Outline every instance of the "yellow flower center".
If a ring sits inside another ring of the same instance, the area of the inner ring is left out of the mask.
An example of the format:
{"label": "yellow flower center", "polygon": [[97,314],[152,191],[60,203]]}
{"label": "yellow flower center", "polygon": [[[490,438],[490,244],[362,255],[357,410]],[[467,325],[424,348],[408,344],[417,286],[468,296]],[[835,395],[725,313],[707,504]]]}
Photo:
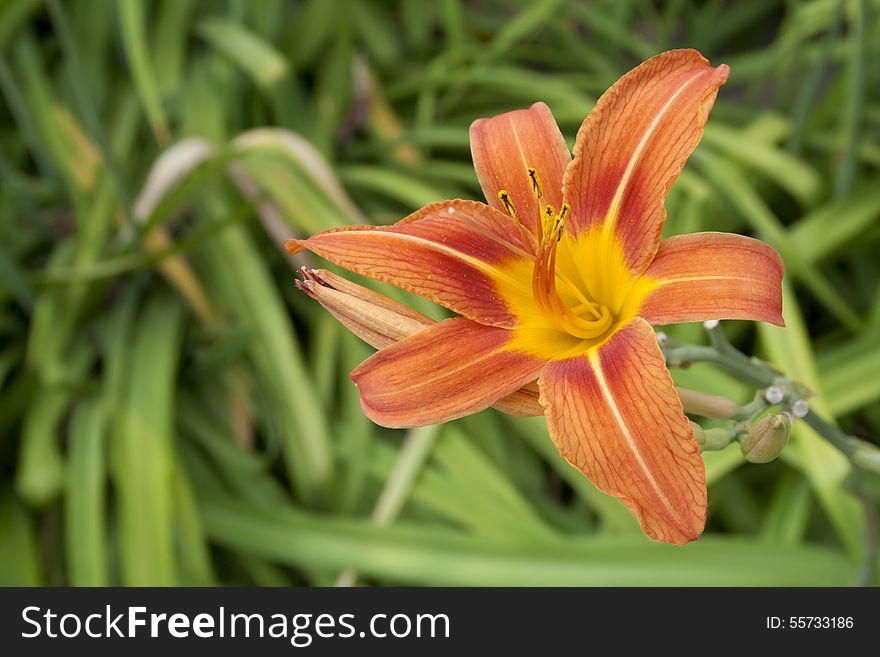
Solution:
{"label": "yellow flower center", "polygon": [[[533,263],[520,262],[514,277],[520,280],[531,277],[531,295],[520,288],[510,288],[505,293],[523,328],[520,347],[537,354],[580,351],[605,341],[619,328],[635,316],[642,301],[655,285],[649,278],[633,276],[625,262],[621,243],[614,234],[603,234],[599,227],[575,236],[565,229],[572,210],[566,202],[558,211],[545,202],[539,174],[533,169],[529,169],[532,191],[542,214],[536,233],[537,247]],[[515,220],[516,211],[506,190],[501,190],[498,195],[504,210]]]}
{"label": "yellow flower center", "polygon": [[534,300],[544,318],[552,327],[578,338],[591,339],[599,337],[606,333],[614,321],[611,311],[606,306],[595,302],[582,293],[577,286],[568,283],[569,288],[579,302],[574,308],[570,308],[560,297],[557,291],[557,248],[561,239],[566,219],[570,211],[568,204],[563,204],[559,214],[555,214],[552,206],[548,205],[544,207],[542,219],[542,234],[538,247],[532,278]]}

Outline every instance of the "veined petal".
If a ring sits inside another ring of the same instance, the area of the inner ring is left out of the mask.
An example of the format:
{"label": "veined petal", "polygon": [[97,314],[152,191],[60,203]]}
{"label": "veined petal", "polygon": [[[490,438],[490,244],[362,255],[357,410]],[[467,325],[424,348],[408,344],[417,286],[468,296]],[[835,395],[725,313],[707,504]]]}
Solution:
{"label": "veined petal", "polygon": [[473,160],[479,181],[489,204],[501,210],[505,209],[498,195],[501,190],[508,191],[518,219],[531,235],[540,236],[540,207],[533,191],[529,168],[535,169],[539,175],[544,195],[542,201],[558,209],[562,202],[562,185],[563,173],[571,158],[567,145],[548,106],[539,101],[526,110],[518,110],[473,122],[470,128],[470,141]]}
{"label": "veined petal", "polygon": [[564,176],[565,197],[572,207],[571,228],[576,234],[601,228],[605,235],[616,233],[623,246],[626,263],[636,275],[645,270],[657,249],[665,217],[664,198],[699,140],[719,88],[728,78],[728,66],[714,68],[695,50],[673,50],[651,58],[622,77],[600,99],[579,130],[574,150],[574,157]]}
{"label": "veined petal", "polygon": [[512,327],[518,322],[509,305],[510,299],[531,297],[529,241],[516,222],[506,215],[484,204],[471,201],[455,200],[431,204],[391,226],[381,227],[361,225],[321,232],[305,240],[289,240],[285,245],[290,252],[307,249],[334,263],[359,274],[390,283],[430,299],[464,316],[486,325]]}
{"label": "veined petal", "polygon": [[[304,268],[300,270],[302,280],[297,280],[297,287],[310,297],[316,300],[354,334],[376,349],[384,348],[435,324],[434,320],[398,302],[325,270]],[[533,381],[493,403],[493,407],[508,414],[516,416],[534,416],[544,414],[539,402],[537,381]],[[512,347],[521,349],[521,341],[517,341]]]}
{"label": "veined petal", "polygon": [[378,424],[394,428],[420,426],[447,421],[480,411],[535,379],[546,361],[526,354],[511,347],[515,331],[485,326],[463,318],[452,318],[436,324],[377,352],[356,368],[351,375],[361,394],[361,404],[365,414]]}
{"label": "veined petal", "polygon": [[712,319],[740,319],[764,321],[780,326],[784,325],[782,314],[782,291],[783,263],[778,253],[770,246],[756,239],[728,233],[706,232],[671,237],[662,242],[655,258],[644,275],[653,282],[652,287],[637,312],[651,324],[665,324]]}
{"label": "veined petal", "polygon": [[636,515],[645,533],[655,540],[683,544],[698,538],[704,528],[707,508],[705,471],[698,446],[683,411],[653,331],[643,319],[636,318],[612,336],[609,341],[583,355],[549,363],[539,378],[541,402],[545,409],[549,432],[559,452],[603,491],[621,499]]}

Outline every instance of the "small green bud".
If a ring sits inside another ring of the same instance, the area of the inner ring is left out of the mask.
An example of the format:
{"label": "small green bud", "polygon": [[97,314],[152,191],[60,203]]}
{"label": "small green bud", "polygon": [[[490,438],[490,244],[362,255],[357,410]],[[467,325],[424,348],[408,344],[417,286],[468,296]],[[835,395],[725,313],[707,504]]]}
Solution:
{"label": "small green bud", "polygon": [[696,423],[690,422],[696,440],[703,452],[708,451],[718,451],[728,446],[732,441],[732,435],[729,430],[722,428],[715,428],[705,429]]}
{"label": "small green bud", "polygon": [[791,408],[791,412],[794,417],[798,418],[802,418],[806,416],[809,412],[809,403],[805,399],[798,399],[792,404]]}
{"label": "small green bud", "polygon": [[709,394],[680,387],[675,387],[686,413],[693,414],[709,418],[723,420],[732,418],[739,410],[738,406],[731,400],[722,396]]}
{"label": "small green bud", "polygon": [[741,449],[747,461],[754,463],[767,463],[777,458],[789,440],[791,432],[791,417],[786,413],[777,413],[766,416],[753,425],[741,442]]}
{"label": "small green bud", "polygon": [[769,404],[774,405],[778,404],[782,402],[785,394],[782,388],[775,385],[767,387],[764,391],[764,397]]}

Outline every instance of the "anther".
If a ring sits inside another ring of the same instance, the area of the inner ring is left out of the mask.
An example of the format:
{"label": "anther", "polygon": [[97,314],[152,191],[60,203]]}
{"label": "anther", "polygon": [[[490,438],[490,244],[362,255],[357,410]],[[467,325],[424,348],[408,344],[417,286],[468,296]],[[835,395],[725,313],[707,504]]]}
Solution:
{"label": "anther", "polygon": [[566,202],[561,207],[559,215],[557,219],[558,225],[558,230],[557,241],[561,240],[562,234],[568,215],[570,211],[570,207]]}
{"label": "anther", "polygon": [[498,193],[498,197],[502,205],[505,212],[512,218],[516,218],[516,211],[509,194],[507,190],[502,189]]}
{"label": "anther", "polygon": [[556,225],[555,211],[551,205],[547,205],[544,209],[542,225],[543,239],[545,245],[549,244]]}
{"label": "anther", "polygon": [[536,169],[530,167],[528,170],[528,174],[531,180],[533,192],[537,198],[543,198],[543,189],[539,178]]}

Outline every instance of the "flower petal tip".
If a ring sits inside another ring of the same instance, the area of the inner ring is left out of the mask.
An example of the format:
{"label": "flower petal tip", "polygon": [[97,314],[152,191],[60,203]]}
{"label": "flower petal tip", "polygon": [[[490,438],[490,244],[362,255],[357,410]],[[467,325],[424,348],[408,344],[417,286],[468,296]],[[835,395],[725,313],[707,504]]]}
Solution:
{"label": "flower petal tip", "polygon": [[642,521],[642,518],[637,516],[645,533],[651,540],[661,543],[667,543],[678,546],[683,546],[698,540],[704,532],[708,513],[707,508],[704,507],[704,513],[702,519],[696,520],[691,524],[685,525],[679,525],[673,529],[670,525],[660,530],[655,530]]}
{"label": "flower petal tip", "polygon": [[682,545],[699,538],[705,526],[707,505],[705,469],[696,440],[684,413],[653,331],[644,320],[636,318],[604,344],[583,355],[550,362],[539,376],[539,388],[550,435],[561,455],[591,480],[598,489],[621,500],[637,518],[645,534],[656,541]]}
{"label": "flower petal tip", "polygon": [[573,234],[587,233],[598,228],[617,235],[623,245],[625,263],[636,273],[643,272],[656,252],[666,215],[663,202],[669,189],[681,172],[688,157],[699,141],[720,87],[728,79],[729,69],[725,64],[714,67],[695,49],[680,49],[658,54],[628,72],[603,94],[578,131],[571,164],[565,171],[563,183],[566,198],[573,208],[571,230]]}
{"label": "flower petal tip", "polygon": [[298,253],[306,248],[305,244],[305,240],[295,239],[289,239],[284,242],[284,247],[288,253],[288,254],[292,255]]}
{"label": "flower petal tip", "polygon": [[352,381],[359,392],[360,404],[363,414],[375,424],[382,427],[392,429],[399,429],[414,428],[416,424],[403,422],[399,418],[396,420],[383,413],[369,404],[364,395],[359,384],[360,376],[359,367],[352,371],[349,376]]}
{"label": "flower petal tip", "polygon": [[784,268],[782,259],[772,247],[756,239],[729,233],[706,232],[673,236],[663,241],[645,275],[657,285],[646,297],[639,309],[639,314],[652,324],[659,325],[704,320],[708,317],[717,319],[763,321],[778,326],[785,326],[782,314],[782,284]]}

